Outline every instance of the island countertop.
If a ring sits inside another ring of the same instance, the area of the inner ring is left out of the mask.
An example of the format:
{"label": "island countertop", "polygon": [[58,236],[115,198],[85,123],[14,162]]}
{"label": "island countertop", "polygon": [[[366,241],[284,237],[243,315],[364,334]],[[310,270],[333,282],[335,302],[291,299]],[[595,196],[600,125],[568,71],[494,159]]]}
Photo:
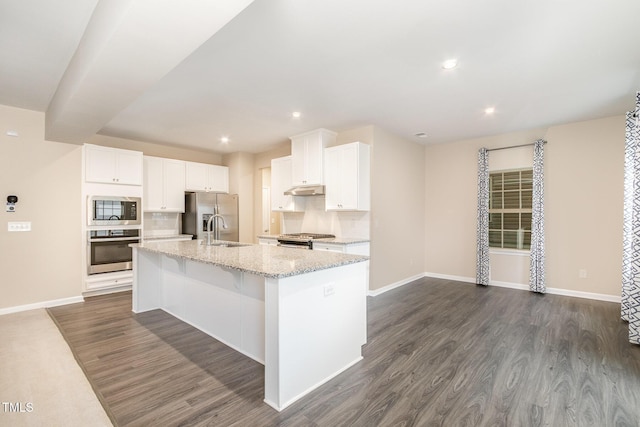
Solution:
{"label": "island countertop", "polygon": [[[345,265],[367,261],[370,257],[357,255],[272,246],[249,244],[244,246],[232,247],[207,246],[196,240],[180,241],[156,242],[148,241],[130,246],[138,249],[220,266],[271,278],[282,278]],[[219,241],[212,241],[216,243],[230,243]]]}
{"label": "island countertop", "polygon": [[[314,242],[335,244],[346,245],[365,243],[370,243],[370,238],[352,237],[334,237],[332,238],[322,238],[314,239]],[[277,240],[279,237],[279,235],[258,235],[257,237],[260,239],[270,239]]]}

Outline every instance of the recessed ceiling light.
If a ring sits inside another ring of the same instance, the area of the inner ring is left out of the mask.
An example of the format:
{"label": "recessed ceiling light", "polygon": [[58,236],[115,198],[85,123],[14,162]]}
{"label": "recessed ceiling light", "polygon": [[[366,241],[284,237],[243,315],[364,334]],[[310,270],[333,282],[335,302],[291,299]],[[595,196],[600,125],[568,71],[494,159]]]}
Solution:
{"label": "recessed ceiling light", "polygon": [[451,59],[444,61],[442,64],[442,68],[447,70],[452,69],[457,67],[458,63],[456,59]]}
{"label": "recessed ceiling light", "polygon": [[427,134],[424,132],[420,132],[413,135],[419,138],[427,138]]}
{"label": "recessed ceiling light", "polygon": [[495,113],[495,108],[493,107],[486,107],[484,111],[486,115],[491,115]]}
{"label": "recessed ceiling light", "polygon": [[221,143],[226,144],[230,143],[229,142],[229,138],[225,136],[220,138]]}
{"label": "recessed ceiling light", "polygon": [[301,112],[297,111],[293,111],[295,112],[291,112],[293,113],[291,114],[293,118],[300,118],[301,116]]}

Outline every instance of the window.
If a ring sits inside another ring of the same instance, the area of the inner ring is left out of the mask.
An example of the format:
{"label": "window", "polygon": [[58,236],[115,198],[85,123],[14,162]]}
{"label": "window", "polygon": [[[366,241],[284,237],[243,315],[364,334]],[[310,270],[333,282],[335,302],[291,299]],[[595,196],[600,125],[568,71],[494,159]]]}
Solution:
{"label": "window", "polygon": [[532,183],[532,168],[519,170],[503,171],[490,173],[489,238],[489,246],[495,248],[516,249],[529,250],[531,242]]}

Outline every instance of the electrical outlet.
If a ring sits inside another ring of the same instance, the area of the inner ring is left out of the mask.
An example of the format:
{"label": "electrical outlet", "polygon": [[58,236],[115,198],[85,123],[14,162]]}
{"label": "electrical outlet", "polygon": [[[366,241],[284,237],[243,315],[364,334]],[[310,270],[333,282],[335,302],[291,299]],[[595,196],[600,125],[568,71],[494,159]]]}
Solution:
{"label": "electrical outlet", "polygon": [[31,224],[30,220],[25,222],[8,222],[8,231],[11,232],[26,232],[31,231]]}
{"label": "electrical outlet", "polygon": [[587,278],[587,270],[585,269],[580,269],[579,272],[579,278]]}
{"label": "electrical outlet", "polygon": [[335,294],[335,290],[334,289],[333,284],[327,284],[323,286],[324,293],[324,297],[327,297]]}

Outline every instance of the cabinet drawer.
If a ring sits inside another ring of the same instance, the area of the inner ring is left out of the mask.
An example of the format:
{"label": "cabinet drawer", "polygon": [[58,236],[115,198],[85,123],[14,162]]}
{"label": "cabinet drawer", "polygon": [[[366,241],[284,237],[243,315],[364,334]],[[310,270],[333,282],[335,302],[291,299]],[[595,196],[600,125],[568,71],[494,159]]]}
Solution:
{"label": "cabinet drawer", "polygon": [[313,250],[321,251],[325,251],[336,252],[345,253],[345,245],[339,244],[320,243],[314,242],[313,245]]}
{"label": "cabinet drawer", "polygon": [[88,277],[85,283],[85,287],[87,291],[115,288],[125,286],[131,286],[133,281],[133,274],[130,272],[126,273],[119,273],[116,275],[107,275],[109,274],[101,275],[101,274]]}

